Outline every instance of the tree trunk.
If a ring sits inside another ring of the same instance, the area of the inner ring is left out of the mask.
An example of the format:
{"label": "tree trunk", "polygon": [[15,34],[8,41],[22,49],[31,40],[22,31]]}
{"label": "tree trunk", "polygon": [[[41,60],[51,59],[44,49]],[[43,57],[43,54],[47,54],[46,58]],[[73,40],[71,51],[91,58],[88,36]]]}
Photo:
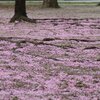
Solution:
{"label": "tree trunk", "polygon": [[58,4],[57,0],[43,0],[43,7],[54,8],[59,8],[60,6]]}
{"label": "tree trunk", "polygon": [[30,19],[27,17],[26,10],[26,0],[15,0],[15,13],[13,17],[11,18],[10,22],[20,21],[24,20],[22,21],[35,22],[35,20]]}
{"label": "tree trunk", "polygon": [[100,2],[96,5],[99,6],[100,6]]}

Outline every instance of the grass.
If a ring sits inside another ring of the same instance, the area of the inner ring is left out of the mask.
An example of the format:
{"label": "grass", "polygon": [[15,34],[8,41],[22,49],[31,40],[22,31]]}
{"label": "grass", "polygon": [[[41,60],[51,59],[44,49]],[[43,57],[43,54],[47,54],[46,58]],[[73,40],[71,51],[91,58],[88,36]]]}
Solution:
{"label": "grass", "polygon": [[[97,2],[59,2],[59,5],[97,5]],[[14,5],[14,1],[0,1],[0,7],[3,6],[10,6]],[[37,0],[37,2],[31,1],[27,1],[27,5],[32,6],[38,6],[42,5],[42,2],[38,2]]]}
{"label": "grass", "polygon": [[66,2],[64,3],[59,3],[62,5],[97,5],[97,2]]}

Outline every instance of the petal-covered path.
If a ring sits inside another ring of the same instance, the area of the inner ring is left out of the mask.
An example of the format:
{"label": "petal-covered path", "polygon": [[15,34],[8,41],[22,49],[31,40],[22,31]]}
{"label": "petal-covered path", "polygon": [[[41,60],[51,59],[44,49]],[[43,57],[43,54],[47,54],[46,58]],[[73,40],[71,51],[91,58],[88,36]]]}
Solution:
{"label": "petal-covered path", "polygon": [[0,23],[0,29],[3,33],[0,33],[0,100],[100,100],[100,19],[62,19],[52,19],[38,20],[36,24],[23,23],[8,24]]}

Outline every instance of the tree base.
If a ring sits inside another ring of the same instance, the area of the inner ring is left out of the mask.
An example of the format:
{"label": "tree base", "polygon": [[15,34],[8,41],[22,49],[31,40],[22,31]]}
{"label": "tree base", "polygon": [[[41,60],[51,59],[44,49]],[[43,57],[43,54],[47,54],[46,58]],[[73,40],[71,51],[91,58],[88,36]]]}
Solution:
{"label": "tree base", "polygon": [[98,3],[97,6],[100,6],[100,3]]}
{"label": "tree base", "polygon": [[60,8],[59,4],[58,4],[57,0],[43,0],[43,2],[42,7],[45,8]]}
{"label": "tree base", "polygon": [[46,4],[42,5],[42,8],[62,8],[58,5],[44,5]]}
{"label": "tree base", "polygon": [[36,23],[36,19],[31,19],[26,16],[23,16],[15,15],[11,18],[10,23],[16,22],[14,21],[20,21],[18,22],[23,21],[24,21],[32,23]]}

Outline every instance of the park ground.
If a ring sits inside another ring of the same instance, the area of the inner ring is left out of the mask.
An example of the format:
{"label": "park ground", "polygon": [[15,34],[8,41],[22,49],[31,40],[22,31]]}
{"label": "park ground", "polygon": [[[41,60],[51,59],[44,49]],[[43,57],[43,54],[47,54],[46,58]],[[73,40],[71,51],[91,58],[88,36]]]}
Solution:
{"label": "park ground", "polygon": [[66,5],[68,6],[63,5],[61,9],[46,9],[35,6],[28,7],[27,13],[29,17],[37,19],[37,23],[17,22],[13,23],[9,23],[10,18],[13,16],[13,7],[8,6],[0,6],[0,100],[100,100],[100,8],[95,5]]}

